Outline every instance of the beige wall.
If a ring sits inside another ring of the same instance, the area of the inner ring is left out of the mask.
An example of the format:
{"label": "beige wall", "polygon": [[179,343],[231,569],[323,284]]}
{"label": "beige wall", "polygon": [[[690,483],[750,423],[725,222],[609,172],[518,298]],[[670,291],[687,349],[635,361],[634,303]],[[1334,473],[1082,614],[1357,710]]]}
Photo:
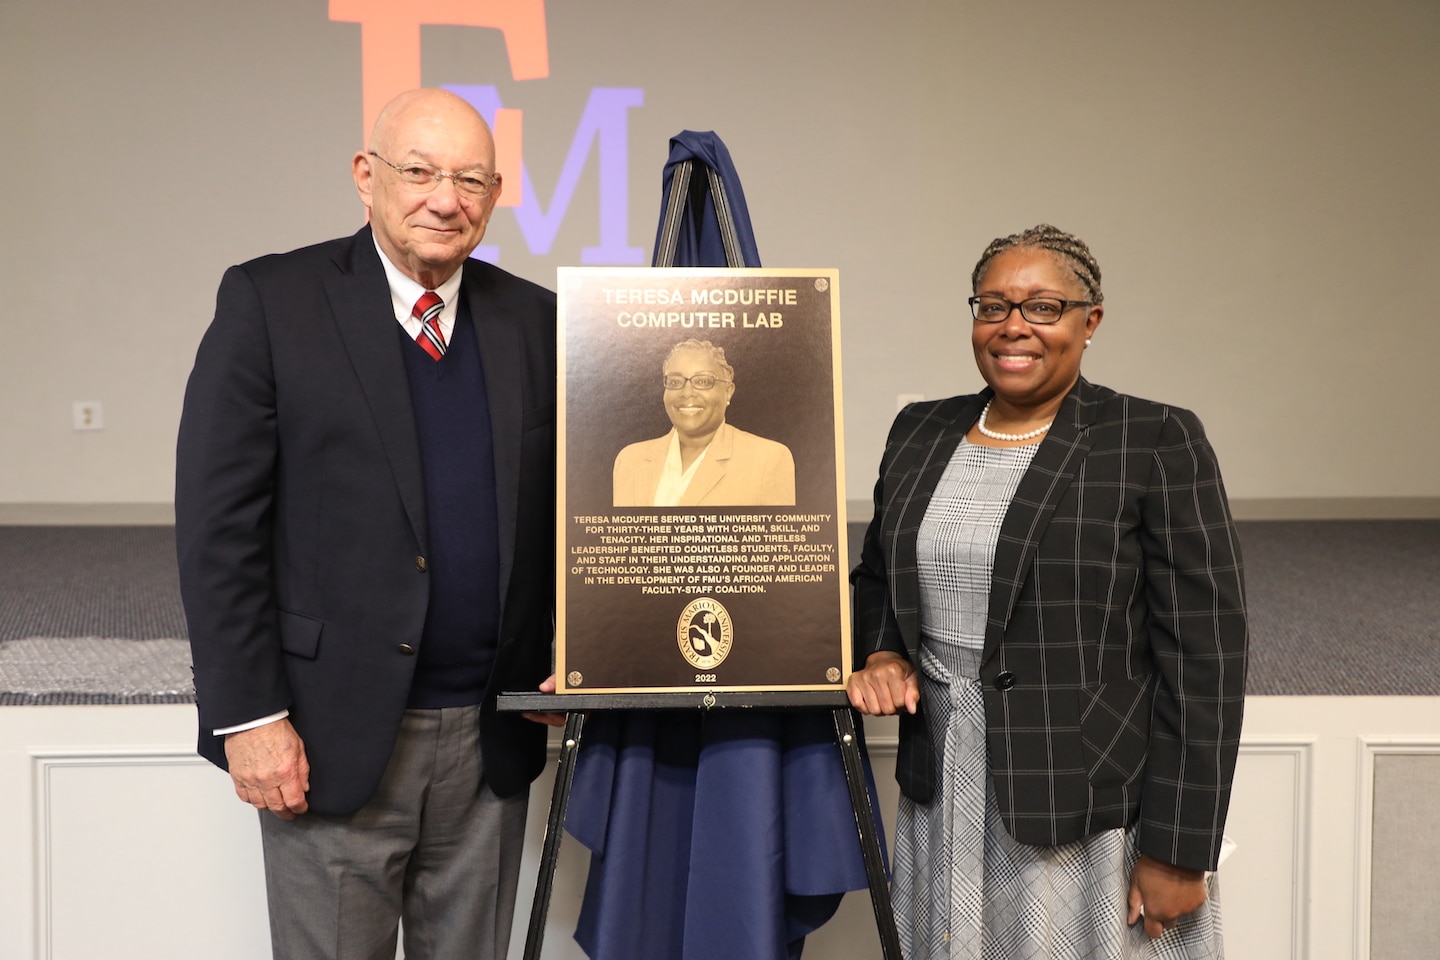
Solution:
{"label": "beige wall", "polygon": [[[705,4],[548,2],[550,78],[512,82],[497,32],[430,26],[422,32],[425,83],[493,83],[526,114],[526,162],[547,203],[591,86],[644,87],[630,124],[630,243],[650,250],[667,138],[681,128],[716,129],[729,144],[743,178],[762,255],[768,264],[841,268],[848,497],[865,499],[898,393],[944,395],[976,388],[963,302],[975,256],[990,238],[1046,219],[1089,240],[1105,271],[1107,318],[1085,363],[1091,380],[1197,409],[1209,427],[1235,498],[1440,498],[1440,375],[1440,196],[1433,171],[1440,152],[1440,7],[1431,0],[1225,0],[1204,4],[972,0],[887,4],[734,0],[718,25]],[[244,4],[6,0],[0,4],[0,115],[5,129],[0,208],[0,503],[163,503],[171,498],[172,446],[183,383],[225,265],[350,231],[361,221],[346,169],[361,136],[359,26],[328,21],[326,0],[259,0]],[[545,283],[596,239],[596,174],[593,154],[551,255],[531,257],[507,211],[491,227],[506,267]],[[105,431],[72,433],[69,408],[76,399],[104,402]]]}

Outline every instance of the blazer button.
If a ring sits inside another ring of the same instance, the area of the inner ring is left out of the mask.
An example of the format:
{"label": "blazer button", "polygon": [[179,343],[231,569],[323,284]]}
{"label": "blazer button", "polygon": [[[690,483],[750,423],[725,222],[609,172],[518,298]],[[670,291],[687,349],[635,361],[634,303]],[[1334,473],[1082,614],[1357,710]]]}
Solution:
{"label": "blazer button", "polygon": [[1016,676],[1011,671],[1003,671],[995,677],[994,685],[997,690],[1005,691],[1010,689],[1016,684]]}
{"label": "blazer button", "polygon": [[404,655],[411,656],[415,655],[415,650],[413,646],[407,643],[400,643],[397,648],[398,652]]}
{"label": "blazer button", "polygon": [[422,573],[427,571],[427,560],[422,556],[417,556],[414,561],[416,569]]}

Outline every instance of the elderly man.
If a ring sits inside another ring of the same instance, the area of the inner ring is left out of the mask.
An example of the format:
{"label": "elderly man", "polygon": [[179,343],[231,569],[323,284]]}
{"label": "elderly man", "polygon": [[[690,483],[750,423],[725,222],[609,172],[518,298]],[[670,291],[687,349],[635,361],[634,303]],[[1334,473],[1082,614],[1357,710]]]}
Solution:
{"label": "elderly man", "polygon": [[555,295],[468,256],[481,240],[501,189],[490,130],[468,102],[442,90],[416,90],[387,104],[351,170],[370,225],[351,236],[228,269],[186,391],[177,452],[176,529],[183,596],[191,633],[202,754],[230,772],[238,797],[260,810],[273,949],[276,958],[393,958],[401,918],[408,958],[504,957],[512,920],[529,784],[544,766],[544,727],[494,710],[498,689],[534,688],[550,671],[553,599]]}

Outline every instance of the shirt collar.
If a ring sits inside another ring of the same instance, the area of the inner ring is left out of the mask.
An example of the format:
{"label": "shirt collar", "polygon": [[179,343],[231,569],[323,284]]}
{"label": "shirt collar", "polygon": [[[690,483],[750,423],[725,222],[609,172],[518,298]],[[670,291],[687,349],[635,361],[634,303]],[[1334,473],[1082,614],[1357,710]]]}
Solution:
{"label": "shirt collar", "polygon": [[[392,299],[392,305],[397,320],[403,324],[409,319],[415,303],[427,289],[401,271],[388,257],[380,247],[372,232],[372,238],[384,269]],[[443,325],[453,321],[458,308],[458,293],[463,273],[463,265],[434,291],[444,303],[440,318]]]}

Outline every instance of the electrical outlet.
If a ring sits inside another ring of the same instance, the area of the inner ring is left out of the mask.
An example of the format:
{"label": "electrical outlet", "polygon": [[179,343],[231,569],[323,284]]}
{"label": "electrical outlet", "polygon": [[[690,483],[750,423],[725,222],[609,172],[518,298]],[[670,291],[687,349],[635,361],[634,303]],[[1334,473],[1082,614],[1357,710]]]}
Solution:
{"label": "electrical outlet", "polygon": [[897,413],[910,403],[923,401],[925,398],[925,394],[915,393],[909,393],[907,394],[897,394]]}
{"label": "electrical outlet", "polygon": [[104,429],[103,408],[100,401],[75,401],[72,408],[73,427],[74,431],[95,431]]}

